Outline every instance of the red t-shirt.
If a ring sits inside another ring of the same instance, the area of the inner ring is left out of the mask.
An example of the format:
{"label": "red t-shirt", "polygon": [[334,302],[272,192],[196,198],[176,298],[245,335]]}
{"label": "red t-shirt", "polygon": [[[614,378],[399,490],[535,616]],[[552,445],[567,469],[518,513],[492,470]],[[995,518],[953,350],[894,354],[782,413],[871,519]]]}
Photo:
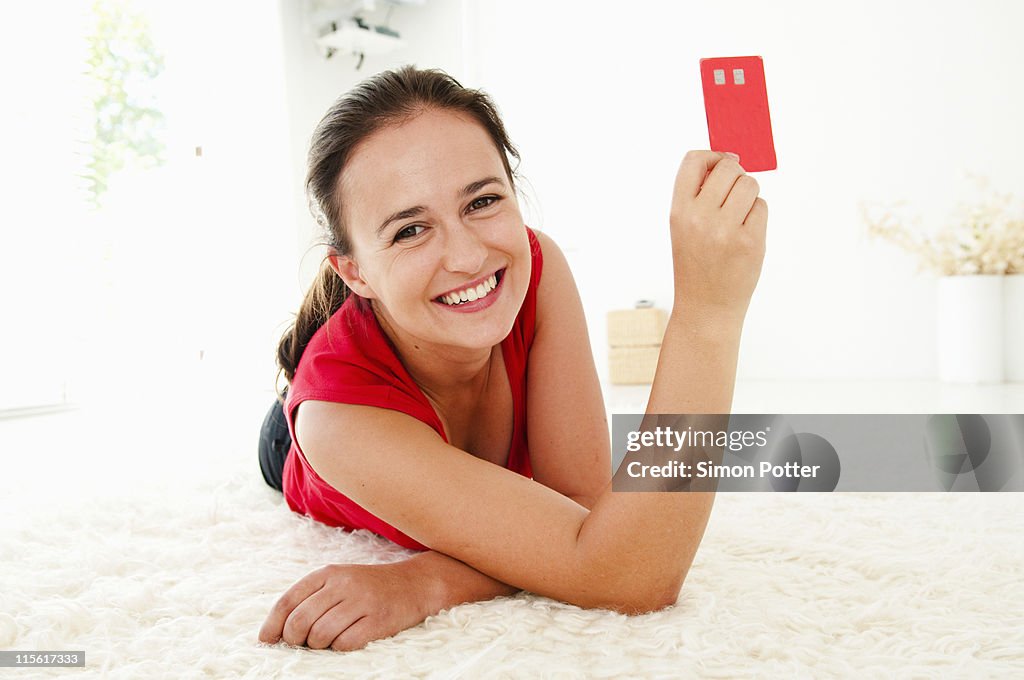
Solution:
{"label": "red t-shirt", "polygon": [[[401,363],[366,299],[352,294],[313,336],[303,353],[290,386],[284,409],[292,443],[283,468],[283,493],[290,508],[325,524],[350,529],[367,529],[407,548],[423,550],[429,549],[367,511],[324,481],[311,467],[296,443],[293,417],[296,406],[308,399],[380,407],[405,413],[431,426],[446,441],[444,429],[433,407]],[[537,289],[542,271],[542,253],[534,232],[527,228],[531,251],[532,270],[527,294],[510,334],[500,343],[513,398],[513,433],[507,468],[532,479],[526,432],[526,365],[535,330]]]}

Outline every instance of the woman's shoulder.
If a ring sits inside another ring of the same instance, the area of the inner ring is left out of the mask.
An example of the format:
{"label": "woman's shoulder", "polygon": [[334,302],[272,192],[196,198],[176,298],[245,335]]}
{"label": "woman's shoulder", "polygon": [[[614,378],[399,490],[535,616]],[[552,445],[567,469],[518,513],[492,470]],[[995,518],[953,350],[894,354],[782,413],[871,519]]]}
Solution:
{"label": "woman's shoulder", "polygon": [[316,359],[326,357],[341,363],[351,362],[362,363],[368,359],[376,358],[380,353],[374,350],[384,342],[376,322],[375,316],[365,300],[354,294],[350,294],[342,304],[313,335],[303,352],[296,373],[309,368]]}
{"label": "woman's shoulder", "polygon": [[567,304],[571,304],[578,295],[576,284],[564,252],[548,233],[537,230],[530,230],[533,236],[532,241],[538,253],[534,256],[535,267],[543,267],[543,277],[540,271],[534,271],[537,291],[535,328],[539,328],[548,318],[557,318],[561,308]]}
{"label": "woman's shoulder", "polygon": [[309,399],[380,406],[400,406],[419,414],[423,406],[413,382],[382,331],[370,306],[365,300],[352,295],[315,334],[303,352],[293,380],[290,394],[294,394],[294,404],[303,399]]}
{"label": "woman's shoulder", "polygon": [[531,263],[533,269],[531,279],[531,288],[536,287],[540,280],[543,266],[545,246],[544,243],[553,243],[548,235],[531,227],[526,227],[530,245],[531,255]]}

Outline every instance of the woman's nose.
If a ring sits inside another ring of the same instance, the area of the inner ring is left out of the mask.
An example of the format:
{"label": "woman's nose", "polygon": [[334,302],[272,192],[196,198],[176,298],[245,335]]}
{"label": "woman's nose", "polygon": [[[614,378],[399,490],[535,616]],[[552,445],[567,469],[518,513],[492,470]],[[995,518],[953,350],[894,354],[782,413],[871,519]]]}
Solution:
{"label": "woman's nose", "polygon": [[447,226],[444,260],[444,266],[447,271],[471,274],[478,273],[485,262],[487,257],[487,248],[477,234],[474,229],[458,221],[457,221]]}

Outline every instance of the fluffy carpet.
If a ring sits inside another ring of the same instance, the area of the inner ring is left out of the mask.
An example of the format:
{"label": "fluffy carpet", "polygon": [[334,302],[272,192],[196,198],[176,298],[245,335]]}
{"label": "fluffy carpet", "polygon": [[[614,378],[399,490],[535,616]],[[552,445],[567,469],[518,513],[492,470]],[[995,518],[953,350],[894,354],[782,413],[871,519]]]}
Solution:
{"label": "fluffy carpet", "polygon": [[259,645],[256,635],[273,602],[294,582],[317,567],[334,562],[382,563],[412,554],[367,532],[345,533],[290,513],[281,496],[265,486],[256,467],[245,467],[219,483],[130,499],[107,499],[14,518],[6,512],[0,537],[0,649],[83,649],[87,668],[5,671],[9,677],[213,678],[326,677],[537,677],[820,676],[1007,677],[1024,675],[1024,495],[1016,494],[719,494],[704,542],[676,606],[637,618],[575,607],[530,594],[458,606],[396,636],[350,653]]}

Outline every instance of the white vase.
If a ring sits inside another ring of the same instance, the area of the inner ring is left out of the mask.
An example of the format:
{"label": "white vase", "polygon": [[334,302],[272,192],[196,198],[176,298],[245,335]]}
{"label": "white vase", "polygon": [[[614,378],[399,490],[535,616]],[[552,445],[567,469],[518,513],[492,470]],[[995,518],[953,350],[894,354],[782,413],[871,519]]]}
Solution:
{"label": "white vase", "polygon": [[1024,382],[1024,274],[1013,274],[1004,276],[1004,288],[1003,295],[1004,309],[1003,313],[1004,327],[1004,371],[1006,382]]}
{"label": "white vase", "polygon": [[1004,372],[1003,275],[964,275],[941,277],[938,282],[937,299],[937,342],[939,377],[943,382],[966,383],[996,383],[1002,381]]}

